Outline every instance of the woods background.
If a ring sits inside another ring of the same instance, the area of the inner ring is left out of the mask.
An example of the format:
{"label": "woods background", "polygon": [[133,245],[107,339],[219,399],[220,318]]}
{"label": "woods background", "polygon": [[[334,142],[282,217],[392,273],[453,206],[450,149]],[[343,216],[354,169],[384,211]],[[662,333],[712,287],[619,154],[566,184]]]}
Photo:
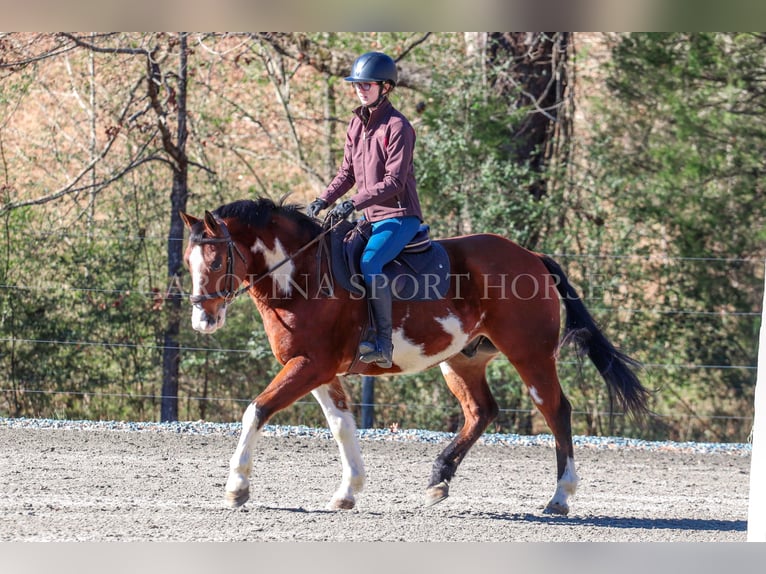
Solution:
{"label": "woods background", "polygon": [[[764,257],[764,158],[766,154],[766,34],[593,34],[569,33],[58,34],[4,33],[0,41],[0,416],[99,419],[233,421],[278,370],[252,304],[243,298],[231,307],[225,329],[207,337],[191,331],[187,295],[191,282],[182,263],[183,229],[178,210],[197,214],[234,199],[263,196],[306,204],[330,181],[340,161],[346,125],[357,99],[343,79],[358,54],[381,49],[397,59],[401,80],[392,101],[410,117],[417,131],[416,170],[424,211],[435,238],[487,230],[559,259],[612,341],[644,363],[641,380],[653,390],[653,417],[640,426],[612,411],[610,397],[594,369],[563,350],[559,374],[572,403],[575,434],[622,434],[650,439],[745,441],[751,429]],[[419,375],[376,380],[376,425],[453,431],[461,413],[436,369]],[[502,410],[492,432],[548,432],[510,364],[498,359],[490,365],[489,380]],[[309,397],[271,420],[278,424],[325,425],[320,410]],[[349,376],[346,383],[358,409],[359,378]]]}

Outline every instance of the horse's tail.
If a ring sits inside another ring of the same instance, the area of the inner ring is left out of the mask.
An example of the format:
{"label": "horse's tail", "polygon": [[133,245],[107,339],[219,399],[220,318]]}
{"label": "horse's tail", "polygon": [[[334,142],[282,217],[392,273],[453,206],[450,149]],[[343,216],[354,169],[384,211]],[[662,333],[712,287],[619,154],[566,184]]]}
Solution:
{"label": "horse's tail", "polygon": [[577,349],[579,357],[587,354],[617,398],[622,408],[640,417],[648,412],[647,403],[650,393],[640,382],[633,369],[640,367],[640,363],[615,348],[599,328],[560,266],[548,256],[538,255],[550,274],[556,278],[556,286],[566,308],[566,322],[561,344],[573,343]]}

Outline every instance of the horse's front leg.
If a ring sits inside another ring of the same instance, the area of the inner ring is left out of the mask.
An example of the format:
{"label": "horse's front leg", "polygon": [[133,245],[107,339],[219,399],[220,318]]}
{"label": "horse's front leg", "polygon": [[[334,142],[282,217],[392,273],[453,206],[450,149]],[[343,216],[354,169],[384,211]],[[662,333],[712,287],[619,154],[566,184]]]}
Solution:
{"label": "horse's front leg", "polygon": [[339,379],[335,377],[331,383],[315,389],[312,394],[322,407],[330,429],[338,445],[340,453],[342,466],[342,479],[340,485],[327,506],[329,510],[352,509],[355,505],[355,495],[363,489],[365,478],[365,473],[354,419],[349,409],[347,395]]}
{"label": "horse's front leg", "polygon": [[289,406],[315,388],[331,380],[336,374],[328,375],[320,369],[316,368],[310,360],[304,357],[296,357],[287,362],[279,373],[247,408],[243,416],[241,434],[236,448],[230,460],[230,467],[225,489],[225,501],[232,509],[241,506],[249,499],[250,476],[253,464],[252,455],[253,448],[262,428],[273,414]]}
{"label": "horse's front leg", "polygon": [[242,419],[242,429],[237,446],[230,460],[230,469],[225,488],[225,503],[233,509],[243,505],[249,498],[249,479],[252,468],[252,451],[256,440],[264,423],[262,414],[260,417],[257,404],[254,400],[247,408]]}

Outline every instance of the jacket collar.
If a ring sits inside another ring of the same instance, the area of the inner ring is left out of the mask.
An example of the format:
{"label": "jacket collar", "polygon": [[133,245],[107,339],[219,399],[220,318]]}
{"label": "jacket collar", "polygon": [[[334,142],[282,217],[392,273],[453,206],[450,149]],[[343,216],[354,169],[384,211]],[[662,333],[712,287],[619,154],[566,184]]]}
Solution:
{"label": "jacket collar", "polygon": [[367,126],[371,125],[376,118],[388,112],[392,107],[392,105],[386,96],[381,103],[375,108],[369,110],[370,114],[368,120],[365,120],[365,116],[363,113],[364,106],[360,106],[354,109],[354,113],[359,117],[363,124]]}

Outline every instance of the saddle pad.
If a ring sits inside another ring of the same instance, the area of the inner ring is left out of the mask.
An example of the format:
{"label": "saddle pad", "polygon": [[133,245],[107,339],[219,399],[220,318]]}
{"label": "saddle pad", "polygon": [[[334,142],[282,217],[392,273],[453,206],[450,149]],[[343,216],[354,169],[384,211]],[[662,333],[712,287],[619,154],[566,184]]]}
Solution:
{"label": "saddle pad", "polygon": [[[404,301],[424,301],[441,299],[445,297],[450,285],[450,263],[446,250],[437,242],[427,238],[427,228],[422,230],[416,238],[420,244],[414,253],[406,249],[383,268],[383,273],[387,278],[391,286],[394,299]],[[340,226],[331,233],[331,263],[334,279],[346,290],[356,295],[365,296],[365,283],[359,266],[359,262],[370,233],[370,226],[367,221],[357,225]]]}

